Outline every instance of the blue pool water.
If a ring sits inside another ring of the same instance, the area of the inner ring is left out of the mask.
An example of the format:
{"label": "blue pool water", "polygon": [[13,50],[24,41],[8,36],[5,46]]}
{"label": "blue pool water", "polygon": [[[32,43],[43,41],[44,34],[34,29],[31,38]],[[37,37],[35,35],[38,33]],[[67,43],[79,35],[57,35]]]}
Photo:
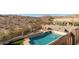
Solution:
{"label": "blue pool water", "polygon": [[62,36],[51,32],[45,32],[45,33],[39,36],[30,38],[31,39],[30,43],[33,45],[45,45],[51,43],[49,42],[53,42],[60,37]]}

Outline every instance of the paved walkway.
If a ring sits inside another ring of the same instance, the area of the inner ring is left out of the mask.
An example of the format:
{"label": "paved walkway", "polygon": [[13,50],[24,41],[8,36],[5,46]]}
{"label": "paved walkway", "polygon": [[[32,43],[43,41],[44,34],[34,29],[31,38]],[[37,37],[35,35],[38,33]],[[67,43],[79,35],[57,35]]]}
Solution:
{"label": "paved walkway", "polygon": [[32,45],[29,43],[30,39],[29,38],[25,38],[23,44],[26,45]]}

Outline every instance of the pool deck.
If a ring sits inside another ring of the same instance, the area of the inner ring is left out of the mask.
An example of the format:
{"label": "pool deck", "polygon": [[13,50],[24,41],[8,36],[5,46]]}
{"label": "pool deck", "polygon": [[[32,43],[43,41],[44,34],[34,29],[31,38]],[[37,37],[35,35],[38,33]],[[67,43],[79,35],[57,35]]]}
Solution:
{"label": "pool deck", "polygon": [[79,28],[79,26],[65,26],[53,25],[45,25],[46,28],[51,28],[51,29],[56,31],[65,32],[65,28],[66,29],[70,32],[75,29],[78,28]]}
{"label": "pool deck", "polygon": [[23,42],[24,45],[32,45],[28,42],[31,40],[29,38],[25,38]]}

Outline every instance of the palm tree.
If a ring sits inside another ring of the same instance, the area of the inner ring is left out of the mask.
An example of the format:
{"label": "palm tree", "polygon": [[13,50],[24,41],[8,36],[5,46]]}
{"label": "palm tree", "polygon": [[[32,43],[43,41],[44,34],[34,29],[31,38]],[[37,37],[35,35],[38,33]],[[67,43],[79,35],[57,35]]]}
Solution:
{"label": "palm tree", "polygon": [[54,18],[50,16],[49,19],[50,23],[53,24]]}

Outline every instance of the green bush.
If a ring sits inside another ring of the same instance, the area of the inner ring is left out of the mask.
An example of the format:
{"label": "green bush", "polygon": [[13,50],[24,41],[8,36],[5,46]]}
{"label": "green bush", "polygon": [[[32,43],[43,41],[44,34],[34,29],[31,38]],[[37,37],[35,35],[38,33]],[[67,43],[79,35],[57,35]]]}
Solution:
{"label": "green bush", "polygon": [[60,45],[65,45],[65,43],[61,43]]}

